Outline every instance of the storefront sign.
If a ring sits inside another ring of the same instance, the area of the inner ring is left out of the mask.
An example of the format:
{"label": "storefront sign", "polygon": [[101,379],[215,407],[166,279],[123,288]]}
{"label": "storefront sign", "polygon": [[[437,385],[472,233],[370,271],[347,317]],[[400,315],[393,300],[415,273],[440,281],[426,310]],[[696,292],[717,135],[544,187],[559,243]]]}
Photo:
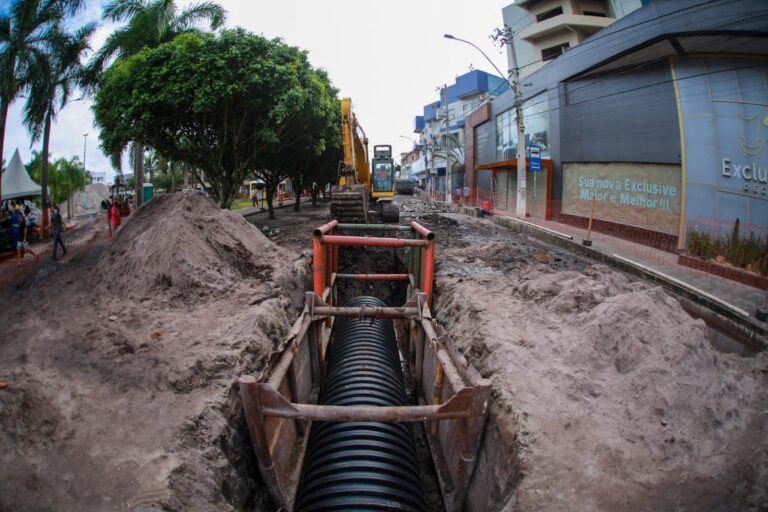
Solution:
{"label": "storefront sign", "polygon": [[680,211],[680,167],[671,165],[618,163],[573,163],[564,165],[563,182],[563,212],[589,218],[594,201],[594,216],[599,219],[674,234],[678,227]]}
{"label": "storefront sign", "polygon": [[729,158],[722,158],[722,176],[739,180],[743,182],[742,188],[745,193],[768,196],[768,167],[761,167],[757,161],[750,164],[739,164],[734,162]]}
{"label": "storefront sign", "polygon": [[635,180],[627,178],[623,180],[607,179],[594,179],[578,175],[579,199],[590,202],[594,197],[597,201],[608,201],[614,203],[651,208],[658,208],[664,210],[671,211],[671,201],[678,193],[678,187],[674,185],[668,185],[662,182],[652,183],[644,179]]}

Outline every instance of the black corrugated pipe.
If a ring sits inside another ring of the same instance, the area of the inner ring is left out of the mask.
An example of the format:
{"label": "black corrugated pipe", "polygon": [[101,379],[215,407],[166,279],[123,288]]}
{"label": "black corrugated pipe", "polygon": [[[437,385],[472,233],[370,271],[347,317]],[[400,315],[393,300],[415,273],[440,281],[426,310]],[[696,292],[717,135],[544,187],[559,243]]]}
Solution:
{"label": "black corrugated pipe", "polygon": [[[408,425],[400,423],[360,422],[318,422],[313,425],[295,509],[299,511],[350,510],[426,510],[413,437]],[[407,405],[401,366],[392,320],[338,318],[336,324],[335,336],[329,357],[325,382],[318,402],[325,405],[370,406],[398,406]],[[383,302],[373,297],[362,296],[351,300],[347,306],[386,306]]]}

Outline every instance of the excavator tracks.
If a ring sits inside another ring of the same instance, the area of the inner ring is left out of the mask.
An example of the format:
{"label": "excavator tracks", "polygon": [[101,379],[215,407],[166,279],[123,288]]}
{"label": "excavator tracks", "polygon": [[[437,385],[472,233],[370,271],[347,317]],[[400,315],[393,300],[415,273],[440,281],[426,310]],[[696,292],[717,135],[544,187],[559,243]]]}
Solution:
{"label": "excavator tracks", "polygon": [[391,223],[395,224],[399,222],[399,205],[393,201],[387,201],[382,204],[381,208],[381,212],[382,222],[387,223]]}
{"label": "excavator tracks", "polygon": [[331,217],[342,223],[366,223],[368,219],[368,191],[366,187],[362,185],[352,185],[341,187],[334,187],[331,193]]}

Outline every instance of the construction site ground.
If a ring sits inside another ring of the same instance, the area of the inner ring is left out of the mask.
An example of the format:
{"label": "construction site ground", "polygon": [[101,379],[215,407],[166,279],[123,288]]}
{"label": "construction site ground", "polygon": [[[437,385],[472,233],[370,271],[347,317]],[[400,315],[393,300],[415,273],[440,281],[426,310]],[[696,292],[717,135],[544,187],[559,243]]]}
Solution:
{"label": "construction site ground", "polygon": [[[236,390],[236,378],[259,370],[299,313],[309,282],[312,229],[330,220],[327,205],[278,209],[274,220],[256,211],[247,216],[219,209],[200,195],[192,193],[157,197],[133,214],[115,236],[107,240],[102,217],[81,221],[69,255],[61,262],[26,260],[21,273],[9,271],[15,260],[0,261],[2,328],[0,343],[0,380],[9,385],[0,392],[0,511],[249,511],[274,509],[260,480]],[[474,486],[469,495],[470,510],[546,511],[551,510],[768,510],[768,357],[764,352],[746,356],[714,349],[706,323],[687,314],[675,297],[662,288],[575,253],[492,222],[455,213],[451,206],[402,197],[401,223],[415,219],[435,232],[438,241],[434,313],[467,358],[493,383],[490,416]]]}

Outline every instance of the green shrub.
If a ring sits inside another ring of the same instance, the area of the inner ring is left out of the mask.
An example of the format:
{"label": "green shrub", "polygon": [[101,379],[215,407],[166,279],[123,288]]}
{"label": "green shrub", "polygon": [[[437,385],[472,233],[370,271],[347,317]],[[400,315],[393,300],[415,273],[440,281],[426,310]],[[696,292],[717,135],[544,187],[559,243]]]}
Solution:
{"label": "green shrub", "polygon": [[756,236],[754,232],[750,232],[748,238],[740,237],[740,220],[736,219],[733,229],[727,240],[705,232],[699,232],[696,228],[689,229],[686,246],[688,255],[708,260],[712,260],[720,256],[724,257],[727,262],[736,267],[743,268],[750,266],[752,270],[759,272],[762,276],[768,276],[768,237],[762,239]]}

